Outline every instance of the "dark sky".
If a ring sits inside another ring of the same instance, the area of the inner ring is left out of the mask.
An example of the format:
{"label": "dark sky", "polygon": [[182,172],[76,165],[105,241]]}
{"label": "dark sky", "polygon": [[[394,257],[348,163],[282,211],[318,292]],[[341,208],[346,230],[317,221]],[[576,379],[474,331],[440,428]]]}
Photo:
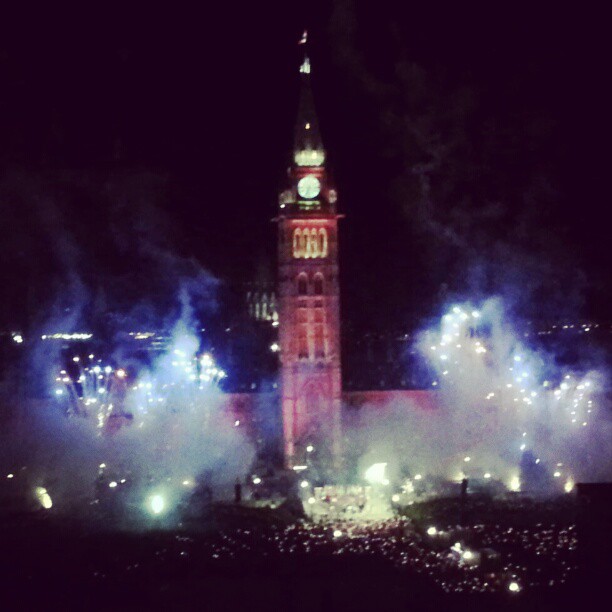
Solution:
{"label": "dark sky", "polygon": [[133,304],[153,293],[154,276],[183,275],[196,278],[196,262],[218,278],[244,280],[260,275],[274,260],[276,195],[286,168],[296,110],[301,30],[309,27],[315,99],[343,214],[341,245],[344,312],[359,325],[412,327],[450,299],[501,293],[525,316],[608,316],[610,254],[608,243],[608,131],[603,15],[590,12],[507,9],[483,12],[385,2],[221,3],[185,12],[172,6],[89,10],[2,15],[5,31],[0,39],[0,184],[5,232],[0,275],[6,293],[1,320],[7,325],[27,295],[38,295],[31,286],[47,282],[43,302],[65,286],[92,301],[104,289],[112,306],[114,294]]}

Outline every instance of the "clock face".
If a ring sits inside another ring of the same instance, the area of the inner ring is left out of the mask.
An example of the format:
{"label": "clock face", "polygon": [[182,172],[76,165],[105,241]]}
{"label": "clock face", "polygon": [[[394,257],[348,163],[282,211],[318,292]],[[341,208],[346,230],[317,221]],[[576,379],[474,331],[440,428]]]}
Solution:
{"label": "clock face", "polygon": [[309,175],[304,177],[298,182],[297,187],[298,194],[302,197],[307,199],[311,199],[316,197],[320,192],[321,187],[320,182],[317,178],[311,175]]}

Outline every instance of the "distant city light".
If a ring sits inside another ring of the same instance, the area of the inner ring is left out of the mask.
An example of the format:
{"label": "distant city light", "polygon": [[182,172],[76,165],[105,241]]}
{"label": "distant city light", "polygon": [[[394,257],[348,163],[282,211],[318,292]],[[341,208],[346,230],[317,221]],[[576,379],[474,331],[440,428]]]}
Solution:
{"label": "distant city light", "polygon": [[56,333],[52,334],[46,334],[41,336],[41,340],[80,340],[78,341],[88,340],[92,338],[93,334],[89,333]]}

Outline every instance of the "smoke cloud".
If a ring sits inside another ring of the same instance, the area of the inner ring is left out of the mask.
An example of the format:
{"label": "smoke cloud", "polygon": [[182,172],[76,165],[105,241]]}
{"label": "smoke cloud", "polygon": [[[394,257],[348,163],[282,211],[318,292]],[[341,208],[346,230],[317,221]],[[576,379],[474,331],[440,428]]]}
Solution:
{"label": "smoke cloud", "polygon": [[606,480],[612,477],[612,418],[607,401],[608,382],[604,370],[592,369],[592,364],[570,368],[558,365],[555,355],[529,345],[515,328],[501,299],[490,299],[479,305],[464,303],[453,306],[439,322],[419,335],[416,348],[431,366],[432,388],[436,393],[437,410],[425,410],[407,400],[398,400],[383,407],[365,406],[349,434],[351,447],[361,449],[360,472],[373,463],[388,462],[392,476],[413,477],[417,474],[442,479],[460,480],[464,477],[477,480],[499,480],[509,487],[538,493],[560,491],[578,481]]}

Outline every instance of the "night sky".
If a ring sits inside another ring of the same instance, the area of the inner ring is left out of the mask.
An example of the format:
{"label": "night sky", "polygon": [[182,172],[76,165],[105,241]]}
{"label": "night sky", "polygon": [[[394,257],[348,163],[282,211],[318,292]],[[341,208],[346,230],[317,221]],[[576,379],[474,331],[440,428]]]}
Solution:
{"label": "night sky", "polygon": [[[224,283],[274,277],[275,227],[272,222],[289,155],[297,104],[301,48],[296,44],[304,27],[308,27],[314,93],[330,167],[340,195],[342,302],[345,318],[361,328],[413,328],[453,299],[502,294],[516,313],[531,318],[608,317],[610,250],[608,244],[608,134],[603,16],[592,12],[522,11],[512,4],[486,13],[466,8],[406,7],[406,3],[337,1],[300,3],[227,3],[185,12],[173,7],[93,11],[5,14],[0,47],[0,187],[3,226],[0,276],[5,296],[0,311],[2,326],[27,325],[35,304],[49,312],[73,307],[89,313],[109,310],[164,311],[185,279],[196,300],[209,302],[214,290],[207,273]],[[85,313],[74,324],[88,326]]]}

